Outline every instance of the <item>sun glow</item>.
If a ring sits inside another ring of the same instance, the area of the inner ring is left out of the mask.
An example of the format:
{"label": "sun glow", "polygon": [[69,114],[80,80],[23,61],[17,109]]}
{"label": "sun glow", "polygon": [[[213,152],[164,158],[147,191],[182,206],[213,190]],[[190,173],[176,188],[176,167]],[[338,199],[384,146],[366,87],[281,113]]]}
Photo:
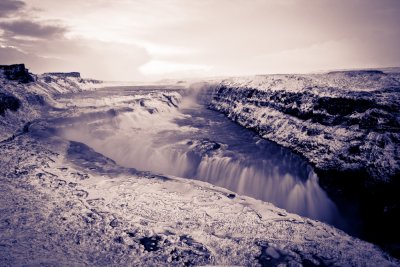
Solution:
{"label": "sun glow", "polygon": [[157,60],[153,60],[143,65],[139,68],[140,72],[146,75],[157,75],[177,73],[194,74],[200,72],[208,72],[213,68],[207,65],[193,64],[188,64],[172,62]]}

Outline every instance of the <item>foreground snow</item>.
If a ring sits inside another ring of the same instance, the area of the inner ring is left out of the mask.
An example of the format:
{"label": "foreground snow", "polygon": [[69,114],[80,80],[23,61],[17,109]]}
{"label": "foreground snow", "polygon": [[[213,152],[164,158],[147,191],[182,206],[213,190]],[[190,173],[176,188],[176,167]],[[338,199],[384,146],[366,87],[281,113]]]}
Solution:
{"label": "foreground snow", "polygon": [[230,192],[205,183],[172,177],[157,176],[121,167],[81,143],[68,142],[57,137],[49,137],[38,140],[34,135],[40,135],[41,125],[32,126],[32,134],[22,135],[9,142],[1,144],[2,157],[0,163],[1,176],[0,187],[0,197],[1,213],[0,217],[1,239],[0,259],[3,265],[93,265],[97,266],[116,265],[203,265],[207,264],[232,265],[303,264],[351,266],[394,266],[398,264],[373,245],[351,237],[328,225],[288,213],[269,204],[246,197],[237,196]]}

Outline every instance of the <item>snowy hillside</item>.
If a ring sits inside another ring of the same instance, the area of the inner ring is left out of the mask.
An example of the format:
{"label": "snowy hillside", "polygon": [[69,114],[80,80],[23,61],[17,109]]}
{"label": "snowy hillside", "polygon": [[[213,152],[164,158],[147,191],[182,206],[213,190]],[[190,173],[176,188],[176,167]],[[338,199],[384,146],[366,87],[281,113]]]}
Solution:
{"label": "snowy hillside", "polygon": [[23,131],[24,125],[40,117],[42,113],[48,109],[48,104],[56,105],[53,100],[53,96],[59,94],[76,92],[84,90],[91,90],[105,86],[101,81],[80,78],[80,75],[71,76],[67,73],[61,73],[37,75],[30,74],[23,64],[17,64],[8,66],[0,66],[0,116],[2,116],[0,122],[0,141],[9,138],[13,135]]}
{"label": "snowy hillside", "polygon": [[81,78],[79,73],[75,72],[69,73],[46,73],[38,76],[37,82],[41,86],[46,90],[50,90],[53,93],[65,93],[78,92],[84,90],[92,90],[103,86],[103,82],[98,80],[90,79],[85,79]]}

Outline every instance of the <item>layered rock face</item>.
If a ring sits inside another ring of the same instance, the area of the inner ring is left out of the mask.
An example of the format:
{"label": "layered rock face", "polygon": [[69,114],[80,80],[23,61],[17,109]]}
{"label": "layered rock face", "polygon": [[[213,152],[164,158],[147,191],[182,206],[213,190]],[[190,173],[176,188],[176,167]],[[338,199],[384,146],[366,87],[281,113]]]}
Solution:
{"label": "layered rock face", "polygon": [[64,77],[68,77],[81,78],[81,76],[79,72],[48,72],[50,73],[45,73],[42,75],[47,76],[51,76]]}
{"label": "layered rock face", "polygon": [[[393,218],[399,218],[399,200],[397,193],[400,187],[400,74],[396,73],[387,74],[380,71],[352,71],[307,75],[271,75],[228,79],[207,85],[209,97],[209,107],[225,114],[231,119],[248,128],[252,128],[265,138],[292,149],[306,157],[319,171],[322,185],[334,195],[353,199],[360,203],[360,211],[375,215],[370,219],[374,221],[374,227],[392,225],[394,230]],[[374,216],[381,216],[378,224],[378,219]]]}
{"label": "layered rock face", "polygon": [[44,84],[51,88],[55,88],[59,91],[63,92],[66,90],[70,92],[74,92],[91,89],[96,88],[103,82],[98,80],[92,79],[87,79],[81,78],[80,72],[52,72],[50,73],[45,73],[38,76],[38,80]]}
{"label": "layered rock face", "polygon": [[[400,166],[399,162],[400,102],[399,92],[400,88],[399,75],[395,74],[349,72],[351,73],[332,73],[324,75],[277,75],[261,77],[257,77],[253,80],[239,79],[226,80],[211,87],[214,89],[210,104],[211,108],[224,112],[232,119],[249,128],[253,128],[264,137],[301,153],[320,169],[327,170],[332,169],[344,171],[351,170],[366,170],[370,176],[382,180],[386,180],[400,172]],[[358,82],[362,87],[356,87]],[[365,79],[365,85],[361,84]]]}

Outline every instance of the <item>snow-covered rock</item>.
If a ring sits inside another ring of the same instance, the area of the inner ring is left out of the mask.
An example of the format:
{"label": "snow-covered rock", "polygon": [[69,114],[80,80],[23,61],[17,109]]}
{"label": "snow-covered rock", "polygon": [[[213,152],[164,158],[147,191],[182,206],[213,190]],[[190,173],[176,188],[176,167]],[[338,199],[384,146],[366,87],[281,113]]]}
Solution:
{"label": "snow-covered rock", "polygon": [[[323,74],[293,75],[264,75],[249,77],[235,77],[203,84],[205,91],[202,96],[211,108],[226,114],[229,118],[243,126],[255,130],[263,137],[289,148],[305,157],[315,166],[320,178],[320,184],[340,203],[354,203],[364,219],[362,230],[364,237],[377,242],[390,243],[393,250],[398,252],[400,236],[395,221],[400,220],[400,199],[398,195],[400,188],[400,72],[385,73],[380,71],[342,71]],[[342,209],[352,213],[351,209],[343,205]]]}
{"label": "snow-covered rock", "polygon": [[86,90],[94,90],[107,86],[107,84],[97,80],[81,78],[79,73],[75,72],[71,73],[51,73],[40,75],[36,75],[29,73],[24,64],[17,64],[13,65],[0,65],[0,141],[11,137],[16,134],[19,134],[25,125],[40,117],[42,113],[47,111],[49,106],[57,106],[56,102],[53,100],[55,95],[60,94],[71,93]]}
{"label": "snow-covered rock", "polygon": [[98,80],[90,79],[82,79],[79,72],[69,72],[67,73],[45,73],[38,76],[38,83],[43,87],[52,90],[56,90],[52,93],[66,93],[77,92],[85,90],[90,90],[97,89],[103,87],[103,82]]}
{"label": "snow-covered rock", "polygon": [[301,153],[320,169],[327,170],[333,169],[342,171],[353,170],[365,170],[372,177],[382,180],[389,180],[400,172],[400,93],[400,73],[386,74],[379,71],[355,71],[351,72],[334,72],[326,74],[302,75],[272,75],[227,79],[209,86],[213,89],[209,106],[226,114],[232,119],[246,127],[255,129],[262,136]]}

